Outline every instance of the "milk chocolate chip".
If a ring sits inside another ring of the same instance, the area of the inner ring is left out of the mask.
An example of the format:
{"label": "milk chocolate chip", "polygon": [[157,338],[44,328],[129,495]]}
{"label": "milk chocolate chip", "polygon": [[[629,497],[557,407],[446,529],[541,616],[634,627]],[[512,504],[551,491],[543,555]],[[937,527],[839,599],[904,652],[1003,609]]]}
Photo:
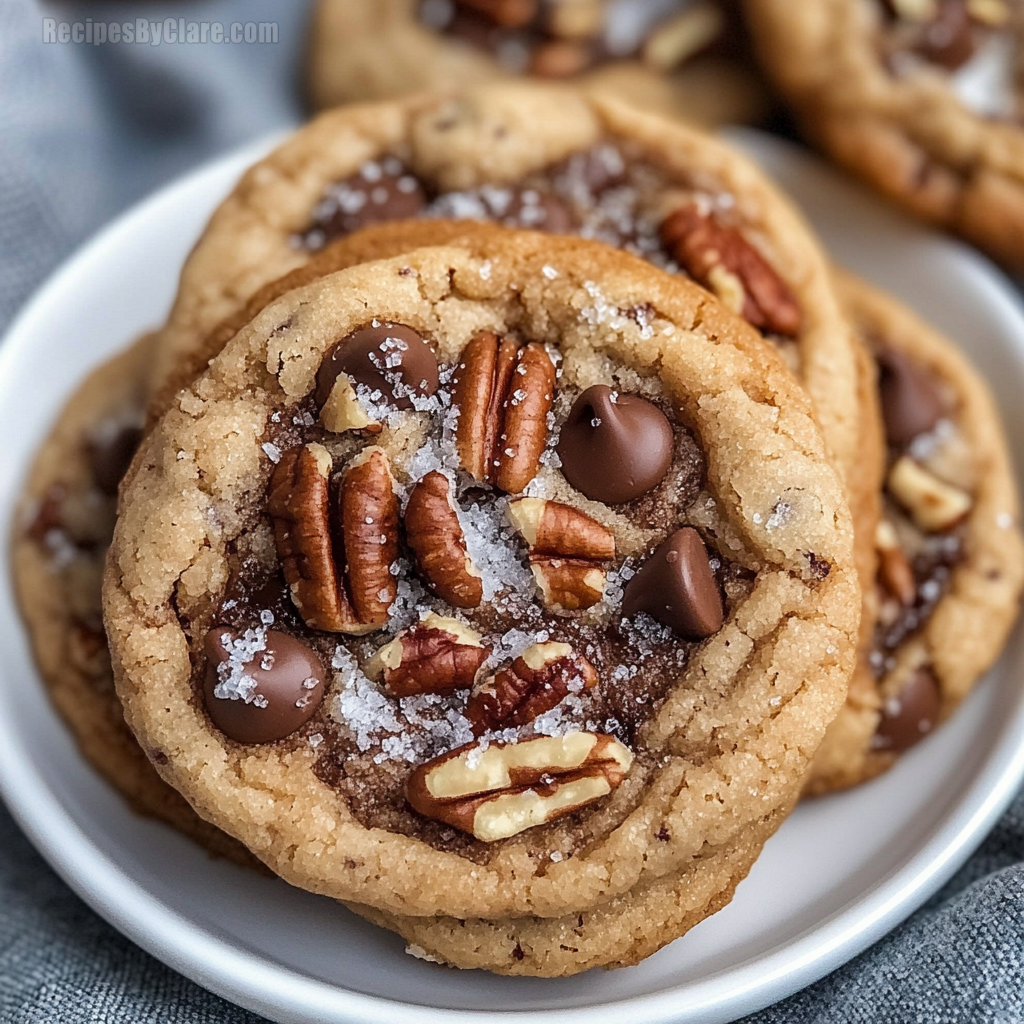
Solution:
{"label": "milk chocolate chip", "polygon": [[321,407],[327,402],[339,374],[344,373],[356,384],[363,384],[372,391],[381,391],[400,409],[412,408],[411,395],[430,396],[438,387],[438,369],[436,357],[422,337],[412,328],[400,324],[382,323],[358,329],[334,345],[329,351],[317,373],[316,402]]}
{"label": "milk chocolate chip", "polygon": [[594,385],[583,392],[576,400],[562,429],[557,449],[561,460],[563,473],[570,483],[590,499],[610,504],[620,504],[641,496],[659,484],[667,472],[673,458],[674,442],[672,428],[666,416],[652,403],[636,395],[618,394],[606,385]]}
{"label": "milk chocolate chip", "polygon": [[304,643],[285,633],[269,629],[259,650],[256,630],[240,634],[225,627],[214,627],[204,640],[207,663],[204,692],[206,707],[214,724],[230,738],[245,744],[267,743],[287,737],[311,717],[323,699],[326,674],[319,656]]}
{"label": "milk chocolate chip", "polygon": [[877,750],[901,753],[914,745],[932,730],[938,721],[941,705],[938,683],[930,670],[923,668],[916,671],[906,683],[898,695],[885,701],[872,746]]}
{"label": "milk chocolate chip", "polygon": [[645,612],[683,637],[689,639],[702,639],[718,631],[725,619],[721,595],[710,565],[707,549],[698,532],[691,527],[683,527],[668,537],[630,580],[625,589],[621,611],[626,617]]}
{"label": "milk chocolate chip", "polygon": [[901,448],[909,444],[916,437],[931,430],[944,414],[943,402],[935,386],[924,369],[903,353],[888,349],[878,355],[880,397],[887,440],[891,446]]}
{"label": "milk chocolate chip", "polygon": [[314,212],[313,224],[302,237],[309,248],[320,248],[329,241],[373,224],[394,220],[411,219],[419,216],[427,202],[422,184],[394,158],[386,157],[382,161],[367,161],[356,174],[329,187],[326,195]]}

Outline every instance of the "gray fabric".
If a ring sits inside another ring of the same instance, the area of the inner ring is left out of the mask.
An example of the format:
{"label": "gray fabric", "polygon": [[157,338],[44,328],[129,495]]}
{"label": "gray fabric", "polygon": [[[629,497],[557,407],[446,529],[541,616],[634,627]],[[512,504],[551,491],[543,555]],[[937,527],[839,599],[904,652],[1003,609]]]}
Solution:
{"label": "gray fabric", "polygon": [[[0,0],[0,328],[51,268],[90,232],[132,201],[191,166],[262,133],[295,122],[301,115],[297,98],[298,63],[307,12],[305,3],[265,0],[211,0],[205,3],[40,5],[32,0]],[[757,1024],[1024,1022],[1024,798],[1022,794],[970,863],[926,907],[857,959],[795,997],[746,1019]],[[260,1019],[207,993],[143,953],[93,913],[52,873],[0,806],[0,1024],[254,1024]],[[199,47],[105,47],[40,45],[42,17],[122,21],[142,15],[155,19],[179,15],[195,20],[280,22],[280,40],[277,46]]]}

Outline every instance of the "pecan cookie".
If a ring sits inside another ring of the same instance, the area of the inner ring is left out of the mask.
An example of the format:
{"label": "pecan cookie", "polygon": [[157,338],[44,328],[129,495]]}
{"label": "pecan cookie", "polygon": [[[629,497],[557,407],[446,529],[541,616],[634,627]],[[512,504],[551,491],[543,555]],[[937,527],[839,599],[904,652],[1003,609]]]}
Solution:
{"label": "pecan cookie", "polygon": [[[343,109],[322,116],[254,167],[215,215],[183,271],[179,295],[158,347],[153,412],[161,412],[242,324],[231,318],[266,281],[323,258],[314,275],[329,269],[331,243],[394,220],[416,216],[428,222],[417,244],[429,244],[431,227],[444,240],[438,217],[459,217],[589,236],[634,251],[655,263],[693,277],[742,314],[779,348],[811,397],[827,445],[845,481],[856,525],[855,555],[866,601],[871,601],[875,571],[874,537],[882,466],[881,451],[869,440],[877,421],[869,412],[870,380],[832,286],[826,261],[802,219],[756,168],[740,155],[702,133],[611,101],[590,99],[556,86],[505,84],[477,88],[447,100],[415,99]],[[873,620],[872,608],[865,608],[864,624]]]}
{"label": "pecan cookie", "polygon": [[856,675],[845,707],[830,727],[813,763],[806,790],[814,794],[856,784],[889,768],[900,754],[925,737],[950,714],[999,655],[1017,614],[1024,569],[1016,485],[997,409],[985,383],[953,345],[898,302],[845,273],[838,278],[846,306],[874,356],[887,456],[882,516],[877,529],[878,572],[871,646],[866,652],[867,672]]}
{"label": "pecan cookie", "polygon": [[571,80],[583,88],[625,99],[652,110],[708,125],[755,121],[768,111],[768,94],[749,55],[749,46],[735,0],[480,0],[320,0],[311,26],[307,90],[313,107],[323,109],[348,102],[391,98],[426,89],[444,90],[525,75],[541,79]]}
{"label": "pecan cookie", "polygon": [[69,400],[36,457],[25,489],[18,531],[12,540],[12,564],[16,591],[39,670],[57,710],[73,732],[84,757],[140,812],[160,818],[197,841],[212,853],[249,866],[259,864],[243,846],[197,816],[185,800],[161,780],[127,726],[114,688],[101,612],[101,581],[105,556],[113,529],[117,488],[140,439],[144,412],[146,375],[154,344],[150,334],[90,374]]}
{"label": "pecan cookie", "polygon": [[1024,267],[1024,131],[1021,126],[1021,34],[1024,29],[1024,5],[1018,0],[825,0],[808,6],[783,0],[745,0],[750,27],[764,67],[794,107],[810,134],[835,158],[862,175],[913,213],[957,232],[1012,268]]}
{"label": "pecan cookie", "polygon": [[292,882],[403,914],[475,916],[577,913],[670,872],[699,870],[693,852],[737,842],[794,800],[806,759],[841,702],[852,660],[858,605],[847,514],[801,395],[758,336],[693,286],[625,255],[584,242],[496,232],[489,244],[428,250],[343,271],[280,298],[237,335],[151,434],[127,482],[106,583],[105,605],[119,687],[129,720],[164,775],[202,811]]}

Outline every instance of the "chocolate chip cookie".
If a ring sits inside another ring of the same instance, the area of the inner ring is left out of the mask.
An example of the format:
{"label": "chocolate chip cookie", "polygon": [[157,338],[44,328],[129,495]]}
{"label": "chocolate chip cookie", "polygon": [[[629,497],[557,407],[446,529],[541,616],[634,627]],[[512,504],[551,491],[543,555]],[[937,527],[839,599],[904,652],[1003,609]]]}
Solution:
{"label": "chocolate chip cookie", "polygon": [[931,733],[954,709],[1000,653],[1017,614],[1024,567],[1016,486],[998,413],[984,381],[953,345],[898,302],[846,274],[840,280],[845,302],[874,356],[887,456],[882,516],[877,529],[878,572],[871,645],[862,657],[867,664],[813,761],[807,789],[812,794],[853,785],[888,769],[902,753]]}
{"label": "chocolate chip cookie", "polygon": [[125,723],[122,707],[115,694],[101,612],[101,580],[106,552],[113,529],[117,487],[140,440],[145,401],[145,381],[154,342],[151,334],[89,375],[70,398],[35,459],[22,502],[19,530],[12,540],[12,561],[17,594],[39,670],[56,708],[72,730],[85,758],[139,811],[168,822],[215,854],[245,865],[260,864],[241,844],[200,818],[177,792],[162,781]]}
{"label": "chocolate chip cookie", "polygon": [[1013,269],[1024,267],[1024,131],[1021,126],[1021,80],[1019,71],[1024,7],[1018,0],[829,0],[809,6],[784,0],[745,0],[751,31],[765,70],[796,110],[806,128],[827,152],[917,215],[959,233]]}
{"label": "chocolate chip cookie", "polygon": [[[498,234],[490,247],[437,249],[341,272],[275,301],[222,352],[149,438],[127,484],[105,595],[119,685],[131,722],[165,775],[200,808],[293,882],[408,914],[562,913],[591,907],[688,862],[697,840],[727,845],[741,835],[736,811],[711,810],[727,788],[748,808],[750,828],[793,800],[806,754],[841,701],[858,616],[845,509],[802,398],[754,332],[720,310],[700,290],[630,257],[580,241]],[[601,435],[665,439],[664,419],[674,436],[670,461],[656,486],[657,460],[626,483],[604,470],[576,489],[560,470],[576,458],[570,421]],[[758,424],[742,455],[718,438]],[[633,496],[622,506],[605,489],[612,478]],[[378,382],[368,385],[358,374],[364,349]],[[634,671],[633,643],[652,673]],[[649,583],[667,576],[676,583],[667,593]],[[767,443],[775,459],[749,457]]]}
{"label": "chocolate chip cookie", "polygon": [[349,102],[391,98],[422,90],[443,90],[524,76],[571,81],[586,89],[608,94],[658,112],[708,125],[754,121],[766,113],[770,101],[754,65],[736,3],[727,0],[512,0],[320,0],[311,27],[307,89],[313,107],[322,109]]}

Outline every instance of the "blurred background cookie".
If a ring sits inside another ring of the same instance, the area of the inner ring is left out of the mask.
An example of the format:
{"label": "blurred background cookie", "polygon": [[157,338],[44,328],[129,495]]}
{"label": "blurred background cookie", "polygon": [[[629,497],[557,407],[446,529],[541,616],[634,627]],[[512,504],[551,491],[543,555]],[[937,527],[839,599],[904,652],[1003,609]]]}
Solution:
{"label": "blurred background cookie", "polygon": [[871,638],[844,708],[833,723],[813,763],[805,791],[819,793],[860,783],[892,766],[898,756],[930,734],[952,712],[999,655],[1016,616],[1024,573],[1024,549],[1020,534],[1017,490],[1000,419],[986,383],[954,345],[895,299],[847,274],[837,275],[844,302],[877,367],[878,406],[886,451],[881,517],[877,527],[878,576],[874,588],[875,619],[861,633]]}
{"label": "blurred background cookie", "polygon": [[783,0],[746,0],[745,7],[756,50],[764,70],[794,109],[807,133],[829,154],[918,216],[958,233],[1012,269],[1024,270],[1024,136],[1020,66],[1024,8],[1017,0],[821,0],[809,5]]}
{"label": "blurred background cookie", "polygon": [[307,84],[310,100],[315,109],[352,101],[393,97],[425,89],[446,89],[521,76],[566,81],[664,113],[708,125],[761,121],[771,110],[770,96],[749,54],[749,47],[736,0],[319,0],[310,40]]}

